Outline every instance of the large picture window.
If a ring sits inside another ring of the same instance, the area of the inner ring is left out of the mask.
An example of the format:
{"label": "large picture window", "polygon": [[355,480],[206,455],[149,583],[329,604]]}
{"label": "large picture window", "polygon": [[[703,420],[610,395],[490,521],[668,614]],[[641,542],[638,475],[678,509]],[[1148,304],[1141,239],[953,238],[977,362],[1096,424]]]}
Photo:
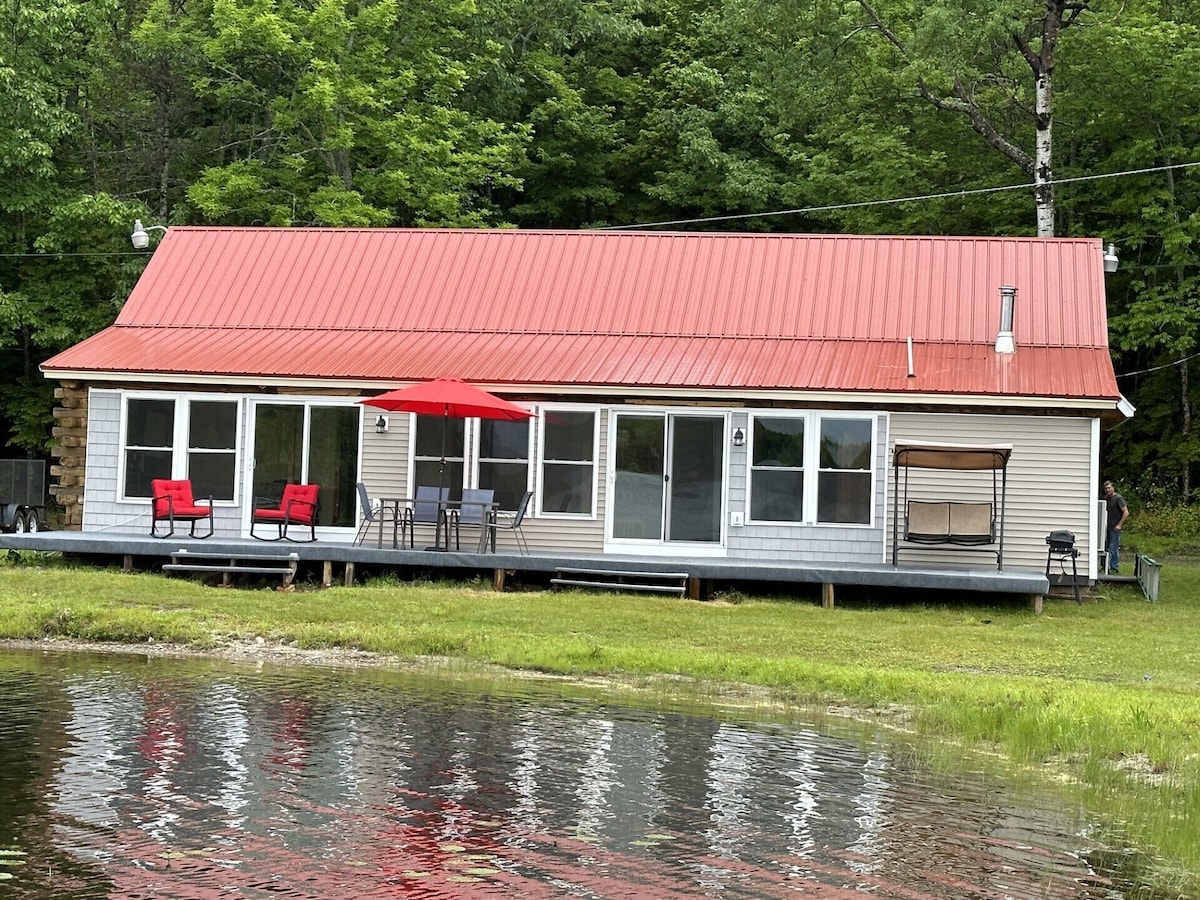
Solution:
{"label": "large picture window", "polygon": [[768,522],[836,524],[868,524],[872,521],[874,482],[872,463],[874,451],[873,419],[850,416],[823,416],[814,412],[790,416],[756,415],[751,418],[749,517],[751,521]]}
{"label": "large picture window", "polygon": [[592,516],[596,466],[596,415],[595,411],[547,409],[543,411],[543,442],[540,510],[544,513]]}
{"label": "large picture window", "polygon": [[216,500],[233,501],[236,492],[238,401],[179,397],[128,397],[126,401],[122,448],[123,470],[122,490],[125,498],[151,498],[151,480],[158,478],[191,479],[195,496],[211,496]]}

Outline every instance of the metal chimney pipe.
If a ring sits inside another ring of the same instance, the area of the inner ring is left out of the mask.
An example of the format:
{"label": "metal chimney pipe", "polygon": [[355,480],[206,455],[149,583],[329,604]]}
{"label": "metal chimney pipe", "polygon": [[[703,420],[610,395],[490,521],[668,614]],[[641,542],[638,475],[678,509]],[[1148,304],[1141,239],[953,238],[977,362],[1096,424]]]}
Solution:
{"label": "metal chimney pipe", "polygon": [[1000,311],[1000,322],[995,344],[995,352],[1005,354],[1015,353],[1015,345],[1013,328],[1016,294],[1016,288],[1012,286],[1000,286],[1000,293],[1001,306]]}

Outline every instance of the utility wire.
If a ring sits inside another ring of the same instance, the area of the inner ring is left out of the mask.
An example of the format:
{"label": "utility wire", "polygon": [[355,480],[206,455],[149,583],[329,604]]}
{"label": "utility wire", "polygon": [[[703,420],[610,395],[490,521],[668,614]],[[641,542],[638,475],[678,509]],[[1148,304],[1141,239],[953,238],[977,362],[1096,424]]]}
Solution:
{"label": "utility wire", "polygon": [[[1032,182],[994,187],[970,189],[897,198],[853,202],[773,211],[681,219],[626,225],[602,226],[596,230],[616,230],[658,227],[705,223],[844,210],[977,195],[1018,190],[1028,190],[1036,187]],[[1199,161],[1059,179],[1045,183],[1052,186],[1196,167],[1200,165]]]}
{"label": "utility wire", "polygon": [[20,253],[0,253],[0,258],[31,258],[50,259],[72,257],[101,257],[143,255],[147,255],[145,251],[131,250],[129,251],[110,251],[50,252],[38,253],[34,252]]}
{"label": "utility wire", "polygon": [[1144,369],[1119,374],[1115,377],[1122,378],[1151,373],[1180,365],[1200,356],[1200,351],[1184,357],[1175,361]]}

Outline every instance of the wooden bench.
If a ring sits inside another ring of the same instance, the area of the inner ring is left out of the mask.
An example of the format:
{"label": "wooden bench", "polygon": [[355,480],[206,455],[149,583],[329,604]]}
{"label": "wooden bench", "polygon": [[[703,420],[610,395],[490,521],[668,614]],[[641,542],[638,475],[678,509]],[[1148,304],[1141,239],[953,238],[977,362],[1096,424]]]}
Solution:
{"label": "wooden bench", "polygon": [[907,503],[904,540],[915,543],[971,546],[984,545],[995,543],[995,523],[992,504],[987,502],[919,501],[912,500]]}
{"label": "wooden bench", "polygon": [[220,574],[224,585],[230,585],[233,574],[281,575],[283,585],[287,586],[293,583],[298,567],[299,557],[296,553],[268,555],[258,554],[239,556],[235,554],[203,553],[181,549],[171,553],[171,563],[163,564],[162,571],[170,573],[178,572]]}
{"label": "wooden bench", "polygon": [[669,593],[682,595],[687,592],[688,574],[675,572],[668,573],[644,571],[574,568],[559,567],[550,583],[556,587],[568,587],[648,592]]}

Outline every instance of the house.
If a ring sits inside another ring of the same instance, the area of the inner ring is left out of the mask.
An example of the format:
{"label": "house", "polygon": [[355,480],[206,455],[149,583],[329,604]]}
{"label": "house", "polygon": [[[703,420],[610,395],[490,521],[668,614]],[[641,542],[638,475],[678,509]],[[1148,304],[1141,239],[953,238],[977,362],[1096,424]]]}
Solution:
{"label": "house", "polygon": [[[351,542],[359,522],[354,483],[364,481],[373,495],[402,496],[439,478],[442,420],[376,411],[358,402],[374,393],[439,376],[457,376],[535,411],[529,422],[451,421],[446,458],[452,487],[493,487],[502,506],[534,491],[524,533],[534,547],[558,552],[659,555],[875,565],[892,561],[898,488],[909,498],[991,502],[992,481],[973,471],[920,470],[900,488],[892,455],[897,443],[1007,444],[1004,566],[1042,569],[1048,531],[1071,529],[1095,578],[1101,431],[1133,413],[1117,387],[1107,343],[1103,250],[1099,240],[587,231],[173,227],[166,232],[114,325],[48,360],[42,371],[61,384],[55,494],[68,511],[68,528],[149,530],[151,477],[187,477],[216,500],[216,532],[231,538],[248,535],[252,502],[290,480],[320,484],[319,539]],[[995,547],[905,543],[903,559],[943,566],[995,565]]]}

